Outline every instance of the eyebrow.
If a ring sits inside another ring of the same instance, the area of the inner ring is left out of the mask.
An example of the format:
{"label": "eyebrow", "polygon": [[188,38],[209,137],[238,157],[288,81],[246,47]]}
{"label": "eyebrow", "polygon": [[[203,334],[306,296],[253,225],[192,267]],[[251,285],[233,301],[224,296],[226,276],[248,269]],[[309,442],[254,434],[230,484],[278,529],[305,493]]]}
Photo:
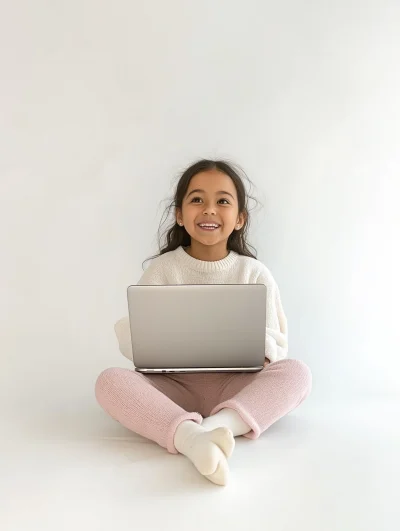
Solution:
{"label": "eyebrow", "polygon": [[[205,191],[200,189],[197,189],[193,190],[188,194],[187,198],[194,193],[205,193]],[[223,194],[224,194],[228,195],[232,197],[232,199],[235,199],[233,195],[228,192],[224,191],[219,191],[215,193],[222,195]]]}

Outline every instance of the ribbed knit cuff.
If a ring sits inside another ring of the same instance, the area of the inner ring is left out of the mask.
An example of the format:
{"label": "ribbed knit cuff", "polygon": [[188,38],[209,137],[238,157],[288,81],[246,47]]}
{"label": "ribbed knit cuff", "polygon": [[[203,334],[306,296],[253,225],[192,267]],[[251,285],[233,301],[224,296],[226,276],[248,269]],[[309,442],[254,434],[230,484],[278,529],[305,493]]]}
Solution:
{"label": "ribbed knit cuff", "polygon": [[187,420],[191,420],[199,424],[203,423],[202,422],[203,418],[199,413],[193,412],[190,413],[188,412],[176,418],[170,425],[167,434],[167,445],[166,447],[168,451],[173,454],[177,454],[179,453],[175,447],[174,442],[174,438],[176,430],[180,423]]}

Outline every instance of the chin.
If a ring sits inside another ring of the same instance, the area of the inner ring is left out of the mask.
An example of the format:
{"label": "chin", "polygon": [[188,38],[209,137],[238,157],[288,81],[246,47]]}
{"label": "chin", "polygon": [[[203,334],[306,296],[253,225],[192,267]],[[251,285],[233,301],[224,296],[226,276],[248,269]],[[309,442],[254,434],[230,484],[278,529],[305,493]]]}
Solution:
{"label": "chin", "polygon": [[211,247],[214,246],[218,245],[224,242],[225,241],[224,239],[220,239],[216,241],[209,241],[211,240],[202,241],[195,238],[192,238],[192,241],[196,241],[198,243],[202,245]]}

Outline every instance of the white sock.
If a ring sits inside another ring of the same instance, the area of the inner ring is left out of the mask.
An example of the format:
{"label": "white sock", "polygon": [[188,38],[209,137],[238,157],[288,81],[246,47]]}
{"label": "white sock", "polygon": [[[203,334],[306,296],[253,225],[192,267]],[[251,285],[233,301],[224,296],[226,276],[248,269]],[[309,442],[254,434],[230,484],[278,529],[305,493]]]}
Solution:
{"label": "white sock", "polygon": [[174,436],[174,444],[176,449],[182,454],[189,458],[200,473],[215,484],[222,485],[226,485],[229,474],[229,468],[226,460],[232,455],[235,443],[232,432],[227,427],[220,427],[210,431],[193,421],[188,421],[183,421],[178,427]]}
{"label": "white sock", "polygon": [[207,430],[213,430],[219,427],[226,427],[230,429],[234,437],[242,435],[248,433],[251,429],[243,420],[237,411],[229,408],[224,408],[217,413],[204,419],[201,426]]}

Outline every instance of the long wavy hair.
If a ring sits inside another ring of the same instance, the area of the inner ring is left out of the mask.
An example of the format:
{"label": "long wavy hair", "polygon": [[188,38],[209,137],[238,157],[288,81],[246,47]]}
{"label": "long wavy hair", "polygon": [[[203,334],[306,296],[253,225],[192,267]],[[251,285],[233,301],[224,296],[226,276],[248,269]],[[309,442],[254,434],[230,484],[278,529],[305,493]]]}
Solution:
{"label": "long wavy hair", "polygon": [[[243,226],[240,230],[234,230],[229,237],[227,243],[227,249],[235,252],[241,255],[252,257],[257,259],[257,252],[255,248],[247,242],[247,236],[250,224],[249,205],[250,198],[257,203],[259,202],[247,192],[242,178],[240,172],[246,177],[250,184],[252,184],[250,180],[242,169],[230,162],[222,160],[216,160],[200,159],[185,170],[179,179],[173,199],[166,209],[167,215],[164,222],[161,220],[158,232],[158,239],[159,253],[146,259],[142,264],[142,269],[144,263],[163,254],[174,250],[181,246],[185,247],[190,245],[192,239],[185,228],[177,223],[175,218],[176,208],[182,209],[182,204],[192,178],[198,173],[213,170],[217,170],[224,173],[232,179],[236,188],[238,200],[239,213],[245,213],[245,222]],[[162,225],[167,219],[171,209],[173,209],[174,219],[167,229],[166,234],[161,235],[161,229]],[[162,246],[162,238],[164,237],[166,241]],[[250,252],[250,248],[254,250],[254,253]]]}

